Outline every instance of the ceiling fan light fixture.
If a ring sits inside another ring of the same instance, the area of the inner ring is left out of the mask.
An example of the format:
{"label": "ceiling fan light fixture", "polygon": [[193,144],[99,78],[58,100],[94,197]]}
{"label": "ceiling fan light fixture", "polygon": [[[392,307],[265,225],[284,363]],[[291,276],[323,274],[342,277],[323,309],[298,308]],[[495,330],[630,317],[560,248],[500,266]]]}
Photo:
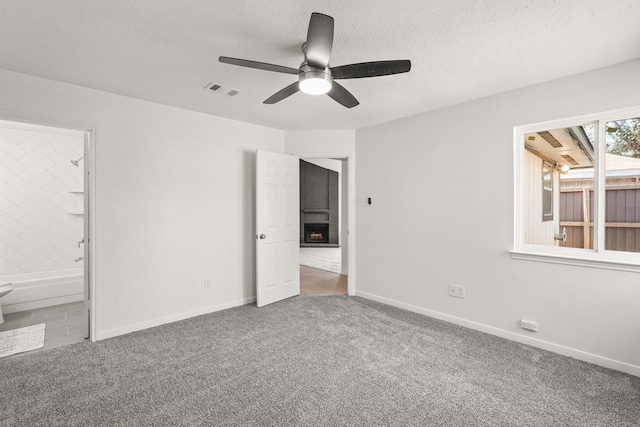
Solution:
{"label": "ceiling fan light fixture", "polygon": [[332,88],[332,79],[328,69],[323,70],[313,69],[307,66],[302,66],[299,78],[299,87],[302,92],[313,95],[319,95],[327,93]]}
{"label": "ceiling fan light fixture", "polygon": [[319,95],[327,93],[331,88],[331,82],[327,80],[319,78],[308,78],[300,81],[300,90],[307,94],[315,95]]}

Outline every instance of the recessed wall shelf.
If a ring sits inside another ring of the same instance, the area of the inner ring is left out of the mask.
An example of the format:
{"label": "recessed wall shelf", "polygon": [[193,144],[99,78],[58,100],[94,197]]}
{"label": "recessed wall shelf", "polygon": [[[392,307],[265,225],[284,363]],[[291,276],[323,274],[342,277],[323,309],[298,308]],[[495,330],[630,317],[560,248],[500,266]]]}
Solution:
{"label": "recessed wall shelf", "polygon": [[69,211],[68,213],[72,215],[84,215],[84,212],[82,211]]}
{"label": "recessed wall shelf", "polygon": [[67,192],[72,193],[84,193],[84,190],[83,189],[79,189],[77,190],[70,190]]}

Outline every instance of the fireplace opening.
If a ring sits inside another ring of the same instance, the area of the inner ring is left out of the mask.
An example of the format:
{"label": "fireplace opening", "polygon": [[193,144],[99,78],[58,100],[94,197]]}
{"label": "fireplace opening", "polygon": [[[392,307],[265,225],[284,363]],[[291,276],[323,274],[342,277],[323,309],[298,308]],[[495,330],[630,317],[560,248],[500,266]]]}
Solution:
{"label": "fireplace opening", "polygon": [[329,224],[304,224],[304,243],[329,243]]}

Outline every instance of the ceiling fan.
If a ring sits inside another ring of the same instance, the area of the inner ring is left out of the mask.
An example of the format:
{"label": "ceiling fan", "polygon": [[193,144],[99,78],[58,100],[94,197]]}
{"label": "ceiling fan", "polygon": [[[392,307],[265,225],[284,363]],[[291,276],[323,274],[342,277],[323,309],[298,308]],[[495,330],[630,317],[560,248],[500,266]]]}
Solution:
{"label": "ceiling fan", "polygon": [[411,68],[411,62],[407,60],[378,61],[352,64],[334,67],[328,66],[333,43],[334,29],[334,19],[330,16],[314,12],[310,19],[306,41],[302,46],[304,61],[298,69],[284,66],[242,59],[220,56],[219,61],[223,63],[298,76],[298,81],[277,92],[262,103],[267,104],[274,104],[300,91],[313,95],[326,94],[345,107],[350,108],[357,106],[359,102],[349,91],[335,81],[339,79],[350,79],[383,76],[408,72]]}

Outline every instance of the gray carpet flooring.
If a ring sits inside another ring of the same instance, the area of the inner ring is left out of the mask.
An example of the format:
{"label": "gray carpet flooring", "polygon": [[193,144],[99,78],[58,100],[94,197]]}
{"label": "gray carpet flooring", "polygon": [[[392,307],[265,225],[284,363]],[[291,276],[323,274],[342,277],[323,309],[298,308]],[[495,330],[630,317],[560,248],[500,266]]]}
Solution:
{"label": "gray carpet flooring", "polygon": [[21,426],[102,425],[153,426],[253,426],[636,426],[640,425],[640,378],[638,378],[356,297],[338,296],[303,296],[258,309],[251,304],[94,343],[80,343],[19,357],[0,359],[0,425]]}

